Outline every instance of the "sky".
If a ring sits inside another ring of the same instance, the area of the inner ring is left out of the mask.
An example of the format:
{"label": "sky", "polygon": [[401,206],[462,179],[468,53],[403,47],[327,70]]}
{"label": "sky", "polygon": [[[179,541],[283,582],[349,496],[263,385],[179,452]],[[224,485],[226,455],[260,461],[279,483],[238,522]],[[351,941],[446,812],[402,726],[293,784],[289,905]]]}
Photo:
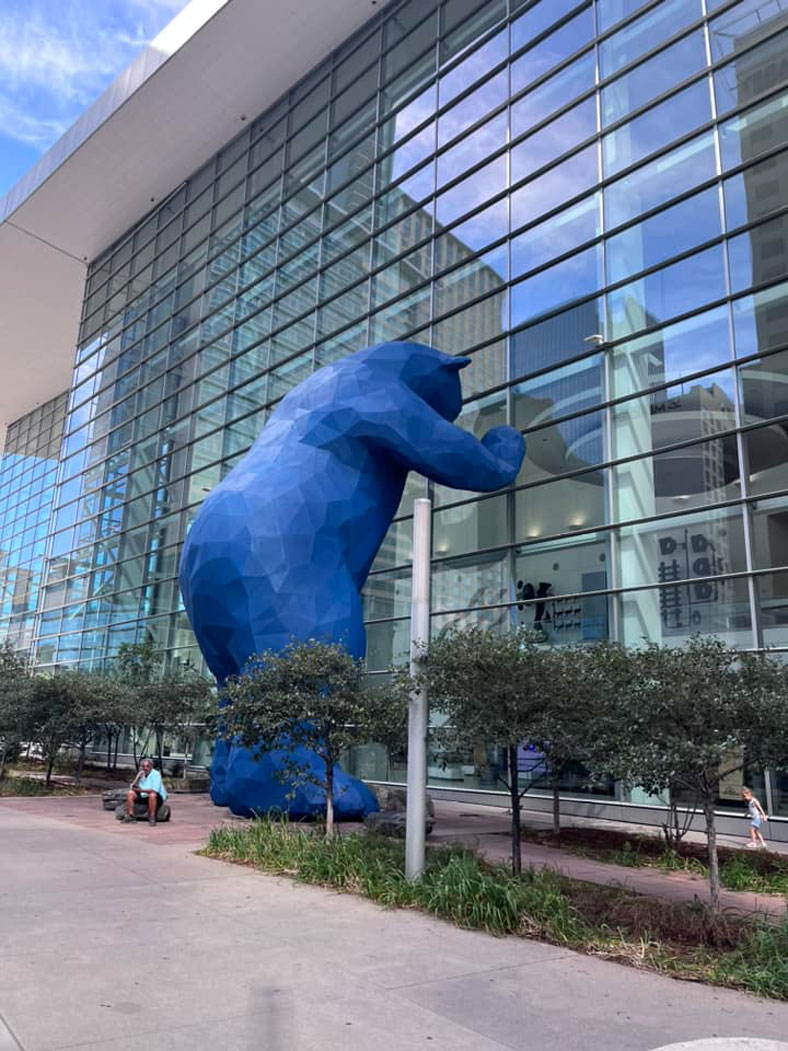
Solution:
{"label": "sky", "polygon": [[0,197],[8,191],[155,36],[185,5],[187,0],[0,0]]}

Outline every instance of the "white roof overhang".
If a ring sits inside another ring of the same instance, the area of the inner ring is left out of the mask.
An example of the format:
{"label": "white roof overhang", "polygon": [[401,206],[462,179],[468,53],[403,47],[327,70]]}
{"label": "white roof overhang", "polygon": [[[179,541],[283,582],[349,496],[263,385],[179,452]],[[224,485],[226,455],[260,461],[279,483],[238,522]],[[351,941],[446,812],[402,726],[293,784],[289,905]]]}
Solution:
{"label": "white roof overhang", "polygon": [[0,423],[2,427],[67,388],[71,378],[87,264],[217,151],[245,125],[240,117],[256,117],[375,13],[375,0],[193,0],[1,201],[0,206]]}

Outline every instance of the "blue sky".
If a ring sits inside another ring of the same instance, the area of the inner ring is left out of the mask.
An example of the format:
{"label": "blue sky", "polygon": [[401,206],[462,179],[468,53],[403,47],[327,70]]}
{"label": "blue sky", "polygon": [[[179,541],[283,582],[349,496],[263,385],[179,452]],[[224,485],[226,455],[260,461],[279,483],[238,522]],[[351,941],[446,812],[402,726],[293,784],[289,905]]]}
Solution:
{"label": "blue sky", "polygon": [[0,0],[0,197],[14,184],[135,57],[138,52],[186,5],[186,0]]}

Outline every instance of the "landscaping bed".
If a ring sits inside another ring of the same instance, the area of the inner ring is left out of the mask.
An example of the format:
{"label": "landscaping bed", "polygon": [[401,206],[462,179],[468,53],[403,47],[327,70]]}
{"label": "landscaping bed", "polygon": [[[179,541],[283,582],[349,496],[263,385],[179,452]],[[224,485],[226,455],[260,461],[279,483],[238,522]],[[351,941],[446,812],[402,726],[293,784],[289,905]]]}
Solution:
{"label": "landscaping bed", "polygon": [[0,797],[67,796],[73,796],[89,794],[89,789],[76,786],[59,784],[55,781],[48,787],[43,778],[28,777],[19,775],[7,774],[0,782]]}
{"label": "landscaping bed", "polygon": [[[684,841],[677,852],[668,849],[661,838],[618,830],[581,827],[565,828],[557,836],[553,831],[522,827],[523,840],[561,849],[596,860],[632,867],[653,867],[665,872],[683,872],[708,879],[707,852],[705,844]],[[725,889],[788,896],[788,856],[768,851],[741,849],[719,846],[721,884]]]}
{"label": "landscaping bed", "polygon": [[681,978],[740,989],[776,999],[788,1000],[788,918],[775,925],[762,917],[713,917],[704,905],[672,904],[613,888],[571,880],[553,871],[529,869],[515,878],[503,867],[489,863],[471,850],[455,847],[429,848],[423,878],[411,885],[404,878],[404,845],[360,831],[326,840],[312,829],[266,818],[240,827],[215,828],[201,854],[254,867],[266,872],[362,895],[384,906],[417,909],[464,927],[494,934],[528,937]]}

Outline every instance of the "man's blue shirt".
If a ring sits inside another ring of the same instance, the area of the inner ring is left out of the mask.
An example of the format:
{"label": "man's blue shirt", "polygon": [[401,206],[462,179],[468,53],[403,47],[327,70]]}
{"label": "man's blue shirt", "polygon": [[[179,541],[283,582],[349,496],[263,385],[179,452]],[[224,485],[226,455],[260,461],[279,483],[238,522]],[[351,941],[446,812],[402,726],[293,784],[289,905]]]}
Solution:
{"label": "man's blue shirt", "polygon": [[140,792],[156,792],[161,796],[162,800],[166,800],[167,796],[160,773],[156,769],[152,769],[149,773],[141,778],[137,786]]}

